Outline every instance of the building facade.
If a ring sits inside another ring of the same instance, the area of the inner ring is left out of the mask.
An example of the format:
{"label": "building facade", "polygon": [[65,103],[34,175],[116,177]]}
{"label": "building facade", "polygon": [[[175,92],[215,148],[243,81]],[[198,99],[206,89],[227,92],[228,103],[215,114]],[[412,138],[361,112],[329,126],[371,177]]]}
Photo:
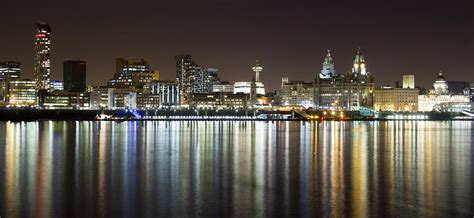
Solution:
{"label": "building facade", "polygon": [[175,57],[176,65],[176,78],[178,85],[181,97],[180,96],[181,104],[188,104],[191,97],[194,92],[194,87],[195,71],[199,69],[200,71],[200,67],[196,65],[192,59],[192,55],[179,55]]}
{"label": "building facade", "polygon": [[146,84],[153,80],[153,74],[150,70],[150,66],[148,61],[144,59],[132,59],[116,58],[116,72],[113,79],[109,81],[109,86],[116,88],[126,88],[132,86],[136,88],[142,88]]}
{"label": "building facade", "polygon": [[288,78],[282,78],[282,83],[281,88],[279,91],[279,96],[280,104],[286,106],[302,106],[308,108],[314,106],[314,88],[313,83],[307,83],[303,81],[288,81]]}
{"label": "building facade", "polygon": [[8,85],[10,81],[20,80],[21,69],[20,64],[21,63],[12,61],[8,61],[6,62],[0,62],[0,101],[6,102],[9,100],[7,99],[8,93]]}
{"label": "building facade", "polygon": [[152,82],[144,86],[144,88],[143,92],[146,94],[158,95],[159,97],[159,106],[180,106],[181,101],[180,98],[181,97],[178,83],[173,81],[152,81]]}
{"label": "building facade", "polygon": [[50,77],[50,70],[51,62],[50,58],[51,46],[51,29],[49,25],[44,23],[39,22],[35,24],[35,35],[34,58],[34,71],[36,83],[36,89],[43,92],[49,89]]}
{"label": "building facade", "polygon": [[64,90],[70,92],[85,92],[86,90],[86,63],[85,61],[77,60],[68,60],[63,62],[63,74],[64,86]]}
{"label": "building facade", "polygon": [[428,93],[423,95],[419,95],[418,106],[419,104],[419,111],[439,111],[458,112],[462,110],[470,110],[470,96],[467,94],[455,94],[449,91],[449,87],[444,76],[440,72],[434,83],[432,88]]}
{"label": "building facade", "polygon": [[233,83],[225,82],[219,82],[219,84],[214,84],[213,87],[212,92],[219,92],[230,93],[234,93],[234,85]]}
{"label": "building facade", "polygon": [[261,82],[235,82],[234,85],[234,94],[251,94],[252,90],[252,86],[255,85],[256,93],[258,95],[265,95],[265,91],[264,84]]}
{"label": "building facade", "polygon": [[352,70],[344,75],[337,75],[330,77],[321,78],[317,76],[314,83],[314,106],[323,109],[335,109],[354,110],[358,110],[362,107],[369,108],[373,108],[374,77],[367,71],[367,64],[364,56],[359,49],[354,59]]}
{"label": "building facade", "polygon": [[49,86],[49,90],[50,92],[59,91],[64,91],[64,83],[62,81],[56,80],[51,80]]}
{"label": "building facade", "polygon": [[248,102],[248,95],[246,94],[216,93],[208,93],[206,94],[194,94],[190,105],[195,108],[221,109],[240,109],[247,108]]}
{"label": "building facade", "polygon": [[213,90],[213,85],[217,84],[219,83],[218,70],[219,69],[213,68],[207,68],[203,69],[200,68],[196,69],[194,79],[195,77],[194,84],[194,93],[211,93]]}
{"label": "building facade", "polygon": [[[407,89],[414,89],[415,87],[415,76],[413,75],[403,75],[403,79],[402,88]],[[398,88],[397,86],[396,88]]]}
{"label": "building facade", "polygon": [[37,91],[36,87],[37,84],[35,80],[25,79],[20,79],[22,80],[11,81],[9,82],[8,89],[9,89],[8,100],[9,104],[13,106],[34,106],[36,103]]}
{"label": "building facade", "polygon": [[381,111],[409,112],[414,112],[418,111],[418,100],[419,90],[412,88],[401,88],[385,87],[380,88],[376,88],[374,92],[374,110]]}

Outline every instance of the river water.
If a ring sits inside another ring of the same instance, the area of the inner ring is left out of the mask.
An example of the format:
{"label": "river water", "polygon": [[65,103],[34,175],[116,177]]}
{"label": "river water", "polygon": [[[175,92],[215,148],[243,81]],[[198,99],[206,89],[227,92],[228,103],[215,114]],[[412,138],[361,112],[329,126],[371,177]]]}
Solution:
{"label": "river water", "polygon": [[473,217],[474,210],[474,121],[446,121],[328,122],[307,122],[219,121],[69,122],[42,121],[38,122],[0,122],[0,217],[94,217],[219,216],[239,216],[243,217],[266,216],[358,216],[458,216]]}

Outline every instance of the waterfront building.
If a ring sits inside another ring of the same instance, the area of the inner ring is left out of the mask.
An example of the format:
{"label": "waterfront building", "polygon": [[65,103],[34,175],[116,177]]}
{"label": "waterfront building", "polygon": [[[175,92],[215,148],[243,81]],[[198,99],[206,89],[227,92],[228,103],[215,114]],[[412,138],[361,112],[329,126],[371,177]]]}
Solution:
{"label": "waterfront building", "polygon": [[211,93],[213,90],[213,85],[217,84],[219,83],[218,70],[219,69],[213,68],[208,68],[202,69],[199,67],[195,69],[194,84],[194,93]]}
{"label": "waterfront building", "polygon": [[132,86],[136,88],[142,88],[144,84],[151,82],[153,78],[153,75],[150,70],[150,66],[148,61],[144,59],[132,59],[116,58],[116,73],[114,74],[114,78],[109,81],[109,86],[115,88],[126,88]]}
{"label": "waterfront building", "polygon": [[313,83],[309,83],[302,81],[288,81],[288,78],[282,78],[281,90],[280,88],[279,93],[280,104],[286,106],[302,106],[308,108],[314,106],[314,88]]}
{"label": "waterfront building", "polygon": [[[415,76],[413,75],[403,75],[403,79],[402,88],[407,89],[414,89],[415,87]],[[394,87],[397,88],[399,87]]]}
{"label": "waterfront building", "polygon": [[90,105],[91,109],[108,109],[109,103],[109,88],[105,86],[97,86],[92,88],[89,93],[90,93]]}
{"label": "waterfront building", "polygon": [[[378,111],[390,111],[403,112],[401,111],[410,112],[414,112],[418,111],[418,100],[419,90],[415,88],[407,88],[387,87],[383,87],[374,89],[374,109]],[[403,86],[405,87],[405,81]],[[406,86],[407,87],[412,87],[411,86]]]}
{"label": "waterfront building", "polygon": [[[234,89],[233,93],[236,94],[242,93],[245,94],[251,94],[253,82],[235,82],[234,85]],[[265,91],[264,84],[261,82],[254,82],[255,87],[257,96],[258,95],[265,95]]]}
{"label": "waterfront building", "polygon": [[86,90],[86,63],[85,61],[77,60],[68,60],[63,62],[63,74],[64,86],[64,90],[70,92],[85,92]]}
{"label": "waterfront building", "polygon": [[330,52],[332,51],[328,50],[327,49],[327,53],[322,65],[323,66],[321,71],[319,75],[319,78],[324,79],[332,78],[332,77],[336,76],[336,73],[333,59]]}
{"label": "waterfront building", "polygon": [[49,90],[50,92],[59,91],[63,91],[64,89],[64,83],[61,81],[57,80],[53,80],[51,81],[50,82],[49,86]]}
{"label": "waterfront building", "polygon": [[155,109],[159,108],[161,104],[160,99],[160,95],[158,94],[145,94],[141,93],[137,95],[137,108],[142,109]]}
{"label": "waterfront building", "polygon": [[212,90],[212,92],[219,92],[230,93],[234,93],[234,84],[226,81],[224,82],[219,82],[218,84],[214,84]]}
{"label": "waterfront building", "polygon": [[8,85],[8,101],[10,105],[15,106],[34,106],[36,102],[37,92],[36,86],[37,84],[35,80],[27,79],[19,79],[21,80],[10,81]]}
{"label": "waterfront building", "polygon": [[108,88],[108,109],[117,109],[136,108],[137,106],[137,91],[135,88],[131,87],[132,88]]}
{"label": "waterfront building", "polygon": [[194,92],[194,81],[195,71],[201,68],[196,65],[192,59],[192,55],[179,55],[175,57],[176,63],[176,78],[179,87],[181,104],[185,105],[189,103],[190,98]]}
{"label": "waterfront building", "polygon": [[247,108],[248,102],[248,95],[241,93],[237,94],[227,93],[215,93],[197,94],[197,93],[193,95],[192,100],[190,105],[195,108],[199,108],[218,109],[216,110],[223,109],[240,109]]}
{"label": "waterfront building", "polygon": [[50,58],[51,44],[51,29],[49,25],[45,23],[39,22],[35,24],[35,35],[34,58],[34,72],[35,76],[36,86],[38,97],[38,103],[41,108],[44,102],[44,98],[49,90],[50,78],[50,70],[51,62]]}
{"label": "waterfront building", "polygon": [[90,103],[90,93],[84,92],[86,93],[72,92],[61,92],[57,91],[55,92],[49,93],[45,98],[44,107],[48,109],[71,109],[80,110],[89,109],[91,108]]}
{"label": "waterfront building", "polygon": [[181,102],[180,100],[181,94],[180,96],[180,91],[178,83],[173,81],[166,81],[163,80],[159,81],[153,81],[150,83],[145,85],[143,91],[146,94],[158,95],[159,97],[159,106],[179,106]]}
{"label": "waterfront building", "polygon": [[449,86],[444,76],[440,72],[435,81],[431,90],[427,94],[419,95],[418,103],[419,107],[418,111],[441,111],[458,112],[464,109],[470,110],[470,105],[466,104],[470,102],[470,98],[468,94],[455,94],[449,91]]}
{"label": "waterfront building", "polygon": [[359,48],[354,59],[352,70],[344,75],[334,75],[328,78],[321,78],[317,76],[314,83],[314,105],[322,109],[333,109],[358,110],[362,107],[369,108],[373,107],[374,78],[367,70],[367,63],[364,55],[362,54]]}
{"label": "waterfront building", "polygon": [[9,100],[7,99],[8,93],[8,85],[10,81],[18,80],[20,77],[21,71],[20,62],[11,61],[8,61],[4,62],[0,62],[0,101],[6,102]]}

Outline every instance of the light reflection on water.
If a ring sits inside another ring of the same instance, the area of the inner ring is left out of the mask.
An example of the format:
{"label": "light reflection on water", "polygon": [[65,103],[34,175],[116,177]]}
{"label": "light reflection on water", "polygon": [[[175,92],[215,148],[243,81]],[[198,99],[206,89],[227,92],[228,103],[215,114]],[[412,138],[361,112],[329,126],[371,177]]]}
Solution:
{"label": "light reflection on water", "polygon": [[47,121],[43,122],[0,123],[0,217],[31,216],[43,217],[142,216],[335,216],[350,215],[362,217],[394,215],[425,216],[472,216],[474,212],[474,189],[472,184],[474,172],[474,122],[424,122],[406,121],[380,122],[234,122],[230,121],[198,122],[60,122]]}

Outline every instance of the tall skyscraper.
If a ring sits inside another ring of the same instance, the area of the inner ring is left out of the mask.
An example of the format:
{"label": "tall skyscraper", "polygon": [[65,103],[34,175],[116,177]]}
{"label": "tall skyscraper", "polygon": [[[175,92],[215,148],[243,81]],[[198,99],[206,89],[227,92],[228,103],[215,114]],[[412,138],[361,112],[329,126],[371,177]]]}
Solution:
{"label": "tall skyscraper", "polygon": [[6,62],[0,62],[0,101],[8,101],[7,97],[8,95],[8,85],[10,81],[18,80],[20,77],[21,68],[20,67],[20,62],[8,61]]}
{"label": "tall skyscraper", "polygon": [[150,70],[150,66],[148,61],[144,59],[132,59],[116,58],[116,72],[113,79],[109,81],[109,85],[113,87],[123,87],[121,88],[133,86],[137,88],[142,88],[144,84],[151,82],[153,79],[153,75]]}
{"label": "tall skyscraper", "polygon": [[38,100],[37,102],[40,108],[44,106],[44,101],[48,91],[50,82],[50,70],[51,62],[50,58],[51,44],[51,29],[49,25],[38,21],[35,25],[35,35],[34,58],[34,70],[36,86],[38,96]]}
{"label": "tall skyscraper", "polygon": [[51,29],[49,25],[45,23],[39,22],[35,24],[35,35],[34,58],[34,70],[36,85],[36,89],[38,90],[39,100],[39,104],[41,107],[46,93],[49,88],[50,78],[50,68],[51,62],[50,58],[51,44]]}
{"label": "tall skyscraper", "polygon": [[195,71],[199,68],[194,62],[191,55],[179,55],[175,57],[176,63],[176,76],[180,92],[181,98],[181,104],[188,104],[191,97],[194,91],[194,79]]}
{"label": "tall skyscraper", "polygon": [[330,50],[327,50],[327,54],[323,62],[322,70],[321,71],[319,75],[320,78],[330,78],[334,76],[335,76],[335,70],[333,58],[331,56]]}
{"label": "tall skyscraper", "polygon": [[77,60],[68,60],[63,62],[63,73],[64,87],[64,91],[73,92],[84,92],[86,89],[86,63],[85,61]]}

